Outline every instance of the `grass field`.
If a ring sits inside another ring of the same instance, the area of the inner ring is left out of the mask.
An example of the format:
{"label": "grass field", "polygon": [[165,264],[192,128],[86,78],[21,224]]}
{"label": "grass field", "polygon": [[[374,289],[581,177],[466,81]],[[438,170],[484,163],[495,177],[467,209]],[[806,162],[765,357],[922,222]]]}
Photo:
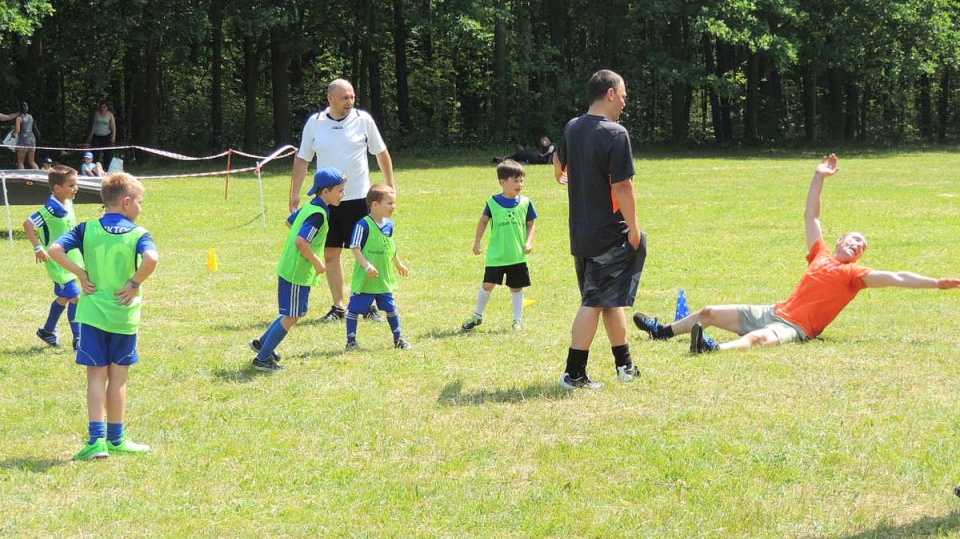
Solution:
{"label": "grass field", "polygon": [[[480,154],[434,162],[397,156],[397,244],[412,273],[396,294],[412,351],[394,350],[387,325],[360,321],[360,352],[343,353],[344,327],[316,323],[329,306],[326,288],[315,288],[310,316],[281,344],[286,370],[271,376],[254,373],[246,343],[276,317],[275,266],[283,239],[289,168],[286,162],[264,176],[267,227],[261,226],[257,185],[252,176],[231,178],[229,200],[224,200],[222,178],[150,181],[141,223],[153,233],[162,257],[157,272],[146,283],[140,364],[132,369],[126,423],[132,439],[154,446],[151,454],[80,463],[69,460],[86,438],[84,374],[68,350],[47,349],[34,335],[49,309],[51,286],[21,232],[0,246],[0,514],[0,538],[109,537],[724,538],[865,538],[960,537],[960,501],[950,491],[960,479],[960,292],[922,290],[865,290],[822,336],[809,344],[689,357],[686,338],[653,342],[632,331],[631,348],[644,376],[630,384],[617,383],[606,337],[600,331],[592,349],[591,375],[607,385],[600,391],[562,392],[558,386],[578,297],[567,241],[566,196],[546,166],[529,167],[525,189],[539,211],[525,331],[511,333],[509,293],[496,289],[483,325],[470,335],[458,330],[474,305],[485,261],[470,251],[484,199],[498,190],[494,169]],[[806,265],[802,205],[818,154],[782,153],[762,156],[640,157],[636,181],[642,227],[649,235],[649,255],[635,309],[671,319],[678,289],[685,289],[691,309],[710,303],[769,303],[786,298]],[[842,171],[825,188],[823,213],[828,241],[849,230],[863,231],[871,243],[862,263],[880,269],[908,269],[936,277],[960,275],[960,155],[952,152],[840,154]],[[79,219],[96,218],[98,207],[86,204],[77,209]],[[35,208],[13,207],[16,228]],[[216,248],[220,271],[205,268],[210,248]]]}

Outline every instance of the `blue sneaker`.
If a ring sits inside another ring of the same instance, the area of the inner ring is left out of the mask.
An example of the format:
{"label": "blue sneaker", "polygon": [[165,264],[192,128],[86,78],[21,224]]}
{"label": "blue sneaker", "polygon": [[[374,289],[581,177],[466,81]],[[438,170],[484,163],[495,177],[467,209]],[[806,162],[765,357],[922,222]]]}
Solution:
{"label": "blue sneaker", "polygon": [[705,335],[702,324],[698,322],[694,324],[691,330],[690,353],[693,354],[699,354],[705,352],[710,352],[717,351],[719,347],[715,340]]}
{"label": "blue sneaker", "polygon": [[638,329],[647,333],[651,339],[658,340],[666,340],[668,337],[659,336],[663,330],[664,326],[660,324],[657,318],[651,318],[643,313],[638,312],[633,314],[633,320]]}

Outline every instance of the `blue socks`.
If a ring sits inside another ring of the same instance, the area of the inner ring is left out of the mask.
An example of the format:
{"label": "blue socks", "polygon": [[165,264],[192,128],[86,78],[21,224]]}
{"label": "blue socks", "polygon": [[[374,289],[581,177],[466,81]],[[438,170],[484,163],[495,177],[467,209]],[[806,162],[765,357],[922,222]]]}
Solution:
{"label": "blue socks", "polygon": [[399,314],[397,310],[393,310],[387,313],[387,320],[391,329],[395,341],[401,338],[401,327]]}
{"label": "blue socks", "polygon": [[261,349],[257,356],[258,359],[265,360],[270,357],[282,340],[287,336],[288,332],[282,325],[282,315],[271,324],[261,338]]}
{"label": "blue socks", "polygon": [[42,328],[50,333],[56,331],[56,327],[59,320],[66,307],[59,304],[56,300],[51,305],[47,321]]}
{"label": "blue socks", "polygon": [[107,439],[115,445],[120,443],[124,436],[124,423],[107,423]]}
{"label": "blue socks", "polygon": [[96,422],[89,422],[88,426],[88,430],[90,438],[88,445],[93,444],[97,439],[106,437],[106,423],[102,421]]}
{"label": "blue socks", "polygon": [[67,311],[68,321],[70,325],[71,331],[74,338],[79,338],[80,325],[75,319],[77,304],[75,303],[69,303],[67,306]]}
{"label": "blue socks", "polygon": [[357,334],[359,313],[348,310],[346,316],[346,334],[348,343],[356,342],[356,338]]}

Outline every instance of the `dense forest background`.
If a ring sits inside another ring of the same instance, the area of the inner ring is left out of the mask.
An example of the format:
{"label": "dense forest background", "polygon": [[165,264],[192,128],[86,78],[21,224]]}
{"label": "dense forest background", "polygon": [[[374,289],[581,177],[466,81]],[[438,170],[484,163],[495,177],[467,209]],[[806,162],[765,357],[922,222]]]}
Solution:
{"label": "dense forest background", "polygon": [[638,146],[784,146],[819,143],[893,144],[955,142],[960,138],[957,67],[960,56],[960,0],[357,0],[348,3],[313,0],[2,0],[0,8],[0,112],[14,112],[18,101],[27,101],[42,130],[45,145],[74,145],[85,142],[96,102],[107,99],[118,118],[119,141],[199,155],[229,147],[258,152],[298,140],[305,116],[324,105],[327,82],[339,76],[354,82],[360,106],[372,112],[391,147],[434,147],[531,144],[543,134],[555,140],[567,119],[585,110],[585,81],[596,69],[611,68],[627,80],[628,106],[623,120]]}

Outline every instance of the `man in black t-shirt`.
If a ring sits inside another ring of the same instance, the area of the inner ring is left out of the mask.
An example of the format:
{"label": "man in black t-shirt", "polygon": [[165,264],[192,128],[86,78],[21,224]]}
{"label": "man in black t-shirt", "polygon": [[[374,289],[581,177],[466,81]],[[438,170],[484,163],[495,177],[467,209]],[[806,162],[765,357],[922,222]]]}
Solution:
{"label": "man in black t-shirt", "polygon": [[617,122],[625,106],[626,90],[623,78],[610,70],[600,70],[588,82],[588,113],[568,121],[554,161],[556,179],[568,187],[570,240],[581,296],[581,306],[573,323],[571,343],[561,385],[565,389],[602,387],[600,383],[592,381],[586,373],[589,350],[601,317],[612,348],[618,379],[628,381],[639,374],[632,361],[627,340],[627,324],[624,307],[633,306],[646,254],[646,241],[637,221],[635,195],[632,180],[634,172],[631,144],[626,129]]}

